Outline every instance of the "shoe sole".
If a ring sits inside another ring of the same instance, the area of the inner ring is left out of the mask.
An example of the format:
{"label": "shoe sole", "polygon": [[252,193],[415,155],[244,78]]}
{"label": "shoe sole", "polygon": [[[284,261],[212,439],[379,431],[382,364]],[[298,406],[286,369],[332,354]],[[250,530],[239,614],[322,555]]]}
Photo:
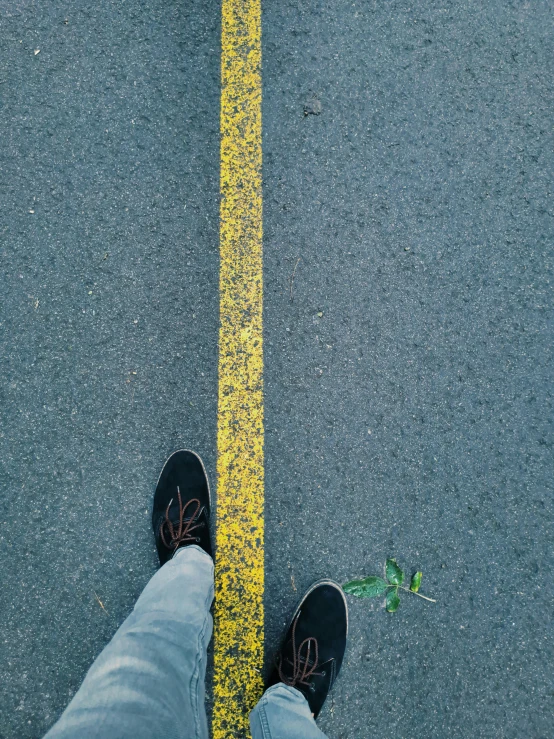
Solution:
{"label": "shoe sole", "polygon": [[346,636],[348,636],[349,624],[348,606],[345,594],[342,588],[339,584],[332,580],[323,578],[317,581],[311,585],[309,589],[305,592],[297,606],[294,613],[289,622],[286,632],[287,633],[302,607],[302,605],[310,594],[318,587],[322,585],[328,585],[334,587],[341,595],[345,607],[346,619]]}

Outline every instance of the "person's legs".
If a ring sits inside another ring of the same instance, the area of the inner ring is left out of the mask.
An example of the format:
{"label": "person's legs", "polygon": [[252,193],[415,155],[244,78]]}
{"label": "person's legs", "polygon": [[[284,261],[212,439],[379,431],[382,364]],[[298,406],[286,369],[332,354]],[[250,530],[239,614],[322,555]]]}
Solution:
{"label": "person's legs", "polygon": [[209,739],[204,703],[206,660],[206,651],[212,632],[211,604],[214,590],[209,523],[210,504],[208,483],[202,463],[194,453],[181,451],[171,456],[162,471],[154,499],[153,526],[162,568],[152,578],[139,598],[134,609],[90,669],[81,687],[58,722],[44,739]]}
{"label": "person's legs", "polygon": [[150,581],[136,603],[135,608],[91,667],[81,687],[58,722],[47,735],[47,739],[93,739],[151,739],[159,736],[168,739],[208,738],[204,700],[204,684],[206,665],[206,649],[212,633],[212,618],[209,611],[213,596],[213,563],[210,557],[196,545],[179,550],[174,558],[162,567]]}
{"label": "person's legs", "polygon": [[314,584],[303,597],[295,612],[288,629],[274,670],[270,678],[268,688],[250,715],[252,739],[325,739],[325,735],[317,728],[315,721],[340,671],[346,646],[348,623],[347,607],[345,597],[340,586],[328,579]]}
{"label": "person's legs", "polygon": [[[213,562],[209,527],[210,499],[208,480],[201,459],[191,451],[179,451],[170,457],[163,469],[155,492],[152,521],[156,543],[162,567],[146,586],[133,611],[92,666],[81,687],[60,719],[44,739],[209,739],[204,703],[204,687],[207,648],[212,632],[212,619],[209,611],[213,596]],[[253,739],[326,739],[314,722],[339,672],[345,652],[348,622],[346,602],[341,587],[327,579],[312,586],[298,606],[289,627],[267,690],[250,716]]]}
{"label": "person's legs", "polygon": [[250,715],[250,724],[252,739],[326,739],[325,735],[318,729],[307,701],[301,692],[292,687],[280,683],[268,688]]}

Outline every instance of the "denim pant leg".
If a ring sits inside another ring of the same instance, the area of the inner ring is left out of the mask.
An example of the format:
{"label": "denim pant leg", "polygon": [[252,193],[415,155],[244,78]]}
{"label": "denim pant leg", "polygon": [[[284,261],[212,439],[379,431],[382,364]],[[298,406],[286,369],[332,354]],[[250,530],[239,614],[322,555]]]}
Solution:
{"label": "denim pant leg", "polygon": [[91,667],[81,686],[64,713],[45,738],[52,739],[208,739],[208,729],[204,703],[205,688],[206,652],[212,631],[212,618],[209,611],[213,596],[213,563],[211,558],[197,546],[190,546],[182,549],[154,575],[139,598],[132,612]]}
{"label": "denim pant leg", "polygon": [[325,735],[318,729],[307,702],[303,695],[298,690],[280,683],[273,686],[266,691],[250,715],[250,724],[252,739],[326,739]]}

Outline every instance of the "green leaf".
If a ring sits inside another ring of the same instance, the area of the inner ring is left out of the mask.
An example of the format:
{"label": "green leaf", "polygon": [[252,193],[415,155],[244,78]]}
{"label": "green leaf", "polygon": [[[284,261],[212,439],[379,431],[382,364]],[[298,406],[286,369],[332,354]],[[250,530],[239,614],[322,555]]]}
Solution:
{"label": "green leaf", "polygon": [[382,578],[374,576],[370,576],[363,579],[355,580],[350,581],[343,585],[343,590],[347,593],[362,598],[379,596],[386,591],[387,583]]}
{"label": "green leaf", "polygon": [[387,592],[386,601],[386,610],[391,613],[396,611],[398,608],[400,603],[400,599],[398,593],[398,588],[392,588]]}
{"label": "green leaf", "polygon": [[397,564],[395,559],[390,558],[386,562],[386,576],[389,581],[394,585],[401,586],[404,578],[404,573]]}
{"label": "green leaf", "polygon": [[419,590],[422,578],[422,572],[419,571],[414,574],[411,580],[410,589],[413,592],[417,593]]}

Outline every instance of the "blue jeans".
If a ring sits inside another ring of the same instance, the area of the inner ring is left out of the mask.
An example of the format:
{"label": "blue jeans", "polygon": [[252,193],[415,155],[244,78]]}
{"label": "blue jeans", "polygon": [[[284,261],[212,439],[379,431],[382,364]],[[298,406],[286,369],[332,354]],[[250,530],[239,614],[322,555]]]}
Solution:
{"label": "blue jeans", "polygon": [[[44,739],[202,739],[209,737],[204,701],[207,646],[213,633],[210,609],[214,592],[212,559],[196,545],[182,549],[154,575],[139,598],[132,612],[91,667],[80,688],[59,720]],[[303,694],[293,688],[280,683],[267,690],[250,716],[252,739],[325,739],[325,735],[318,729]]]}

